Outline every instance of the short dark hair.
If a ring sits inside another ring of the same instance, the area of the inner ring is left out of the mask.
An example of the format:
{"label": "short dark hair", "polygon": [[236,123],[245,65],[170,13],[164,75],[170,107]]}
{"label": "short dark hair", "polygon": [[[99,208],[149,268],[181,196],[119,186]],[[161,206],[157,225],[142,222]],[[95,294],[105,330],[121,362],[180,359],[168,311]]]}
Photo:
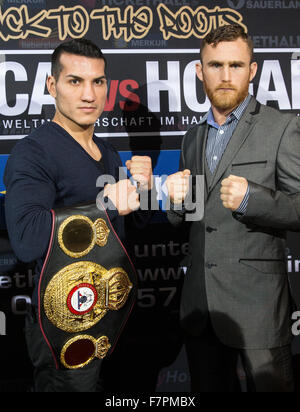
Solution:
{"label": "short dark hair", "polygon": [[77,39],[66,42],[62,43],[53,51],[51,62],[52,64],[51,73],[57,81],[62,70],[62,66],[60,60],[60,58],[63,53],[73,54],[86,57],[104,60],[105,64],[105,69],[107,65],[107,62],[100,48],[91,41],[86,39]]}
{"label": "short dark hair", "polygon": [[250,53],[251,57],[251,63],[254,59],[254,48],[253,41],[243,27],[237,24],[228,25],[222,26],[210,32],[203,40],[201,44],[200,58],[202,62],[203,51],[206,45],[212,45],[215,47],[221,42],[226,42],[234,41],[240,38],[246,42],[249,48]]}

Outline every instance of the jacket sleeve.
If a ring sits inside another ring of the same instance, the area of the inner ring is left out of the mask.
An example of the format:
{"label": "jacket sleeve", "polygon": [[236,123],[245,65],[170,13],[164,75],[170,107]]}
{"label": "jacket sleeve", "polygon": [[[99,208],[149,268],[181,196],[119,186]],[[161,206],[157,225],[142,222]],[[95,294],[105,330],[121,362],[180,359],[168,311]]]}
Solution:
{"label": "jacket sleeve", "polygon": [[42,150],[36,142],[23,139],[14,149],[7,162],[4,178],[4,182],[6,187],[5,210],[7,229],[12,247],[16,255],[21,261],[30,262],[43,257],[47,250],[51,234],[52,220],[51,210],[54,204],[56,191],[53,177],[49,173],[49,161]]}
{"label": "jacket sleeve", "polygon": [[[126,221],[132,222],[138,228],[143,229],[149,222],[153,215],[153,209],[155,209],[158,204],[156,199],[157,195],[155,187],[151,191],[145,192],[140,192],[141,208],[125,217]],[[119,154],[115,148],[107,142],[103,142],[106,152],[106,156],[115,183],[121,180],[128,179],[127,170],[123,165]],[[101,202],[104,206],[112,223],[121,217],[120,216],[118,211],[115,206],[109,198],[105,197],[102,189],[97,196],[97,201]]]}
{"label": "jacket sleeve", "polygon": [[240,222],[270,227],[277,229],[296,231],[300,230],[300,118],[294,117],[288,124],[282,137],[278,151],[276,167],[277,189],[273,190],[250,181],[249,182],[250,195],[246,213],[242,216],[234,215]]}
{"label": "jacket sleeve", "polygon": [[[176,208],[174,204],[173,205],[168,195],[167,203],[167,207],[170,206],[167,210],[167,217],[172,226],[179,228],[180,227],[184,224],[185,220],[185,214],[186,212],[183,205]],[[184,142],[185,138],[184,137],[182,145],[180,158],[179,167],[178,171],[183,171],[186,167],[185,168],[184,149]]]}

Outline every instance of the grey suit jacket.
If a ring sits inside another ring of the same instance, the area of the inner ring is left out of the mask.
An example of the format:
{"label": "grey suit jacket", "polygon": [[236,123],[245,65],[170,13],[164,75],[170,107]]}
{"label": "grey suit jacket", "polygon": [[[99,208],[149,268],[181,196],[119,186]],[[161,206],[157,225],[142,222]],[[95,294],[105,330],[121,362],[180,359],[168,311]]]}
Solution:
{"label": "grey suit jacket", "polygon": [[[277,110],[259,104],[253,97],[240,120],[210,184],[206,183],[203,195],[205,207],[204,218],[200,221],[188,223],[184,212],[170,210],[167,215],[171,223],[176,226],[186,225],[189,231],[190,253],[188,268],[182,292],[181,307],[181,319],[183,327],[191,334],[199,335],[204,330],[209,313],[212,324],[219,339],[228,346],[253,349],[272,348],[289,344],[291,340],[291,304],[290,291],[285,260],[286,230],[300,230],[300,119],[290,114],[282,114]],[[205,153],[208,130],[207,123],[190,129],[182,140],[181,169],[191,169],[193,176],[205,174]],[[221,181],[231,174],[244,177],[249,181],[250,197],[246,214],[242,217],[224,208],[220,198]]]}

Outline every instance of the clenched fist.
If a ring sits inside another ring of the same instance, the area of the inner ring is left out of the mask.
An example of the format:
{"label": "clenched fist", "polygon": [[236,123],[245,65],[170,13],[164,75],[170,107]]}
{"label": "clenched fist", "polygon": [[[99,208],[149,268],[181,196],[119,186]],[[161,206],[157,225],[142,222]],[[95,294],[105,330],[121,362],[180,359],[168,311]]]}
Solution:
{"label": "clenched fist", "polygon": [[130,172],[134,180],[138,182],[138,188],[143,191],[147,190],[147,191],[152,189],[153,185],[152,165],[152,161],[150,157],[146,156],[133,156],[130,160],[126,161],[126,167]]}
{"label": "clenched fist", "polygon": [[233,211],[237,210],[241,204],[246,194],[248,187],[248,182],[245,178],[232,175],[231,174],[228,178],[224,179],[221,183],[221,198],[224,207]]}
{"label": "clenched fist", "polygon": [[134,185],[133,186],[129,179],[121,180],[115,184],[107,184],[104,189],[104,196],[107,196],[112,202],[115,206],[121,216],[124,216],[138,209],[139,209],[140,205],[139,196]]}
{"label": "clenched fist", "polygon": [[189,177],[191,174],[190,170],[187,169],[182,172],[178,172],[172,175],[168,176],[166,183],[170,199],[173,204],[179,204],[183,203],[188,193],[189,189]]}

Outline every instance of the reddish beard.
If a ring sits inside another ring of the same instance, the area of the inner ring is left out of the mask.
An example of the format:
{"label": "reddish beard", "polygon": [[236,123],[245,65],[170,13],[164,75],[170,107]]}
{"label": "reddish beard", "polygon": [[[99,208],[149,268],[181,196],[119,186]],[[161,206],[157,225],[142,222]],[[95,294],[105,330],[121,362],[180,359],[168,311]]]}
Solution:
{"label": "reddish beard", "polygon": [[230,84],[222,84],[215,88],[216,89],[211,89],[208,85],[205,79],[203,82],[206,93],[212,105],[219,110],[225,111],[229,111],[234,110],[238,105],[244,101],[248,94],[249,88],[249,84],[245,84],[244,88],[238,89]]}

